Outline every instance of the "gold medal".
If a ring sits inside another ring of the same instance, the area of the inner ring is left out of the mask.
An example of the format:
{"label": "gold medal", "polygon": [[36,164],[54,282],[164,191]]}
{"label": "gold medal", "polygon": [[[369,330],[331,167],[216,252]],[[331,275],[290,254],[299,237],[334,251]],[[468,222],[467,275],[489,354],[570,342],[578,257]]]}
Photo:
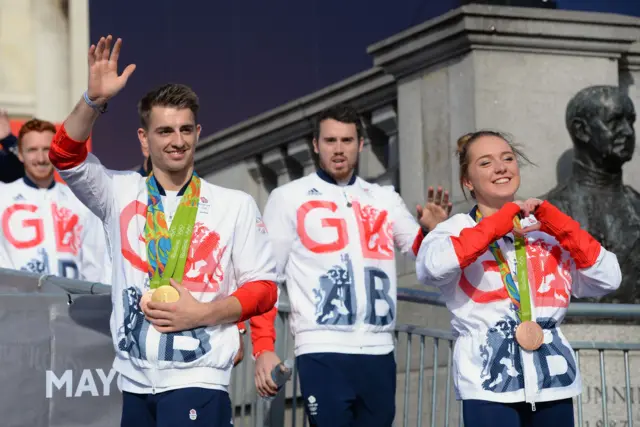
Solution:
{"label": "gold medal", "polygon": [[161,286],[155,290],[152,295],[151,300],[155,302],[173,303],[179,301],[179,293],[174,287],[170,286]]}
{"label": "gold medal", "polygon": [[515,332],[515,337],[517,342],[524,350],[531,351],[537,350],[542,344],[544,340],[544,336],[543,331],[539,324],[533,321],[525,321],[518,325]]}

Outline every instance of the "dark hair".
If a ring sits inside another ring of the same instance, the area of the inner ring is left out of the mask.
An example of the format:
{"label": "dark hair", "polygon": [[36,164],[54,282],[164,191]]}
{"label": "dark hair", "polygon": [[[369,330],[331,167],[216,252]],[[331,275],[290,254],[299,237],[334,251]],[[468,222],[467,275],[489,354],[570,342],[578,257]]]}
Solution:
{"label": "dark hair", "polygon": [[141,124],[144,129],[148,128],[151,111],[154,106],[171,107],[179,109],[183,109],[187,108],[191,110],[196,121],[199,109],[199,101],[197,96],[191,88],[185,85],[169,83],[159,87],[147,93],[138,103],[138,112]]}
{"label": "dark hair", "polygon": [[57,130],[54,124],[48,121],[41,120],[36,118],[33,118],[22,125],[19,131],[17,140],[18,149],[20,149],[22,141],[25,135],[31,132],[36,132],[40,133],[44,132],[49,131],[55,134]]}
{"label": "dark hair", "polygon": [[322,122],[328,119],[332,119],[347,124],[355,124],[358,140],[363,139],[363,129],[360,117],[356,109],[347,104],[338,104],[321,112],[317,118],[314,125],[313,138],[317,140],[320,134],[320,126]]}
{"label": "dark hair", "polygon": [[[518,149],[517,145],[512,142],[512,138],[507,134],[503,132],[491,130],[479,130],[479,131],[468,133],[460,137],[457,141],[457,146],[456,153],[459,159],[459,179],[460,185],[466,200],[467,198],[466,191],[463,183],[465,178],[467,177],[469,164],[469,148],[472,143],[482,137],[489,136],[497,137],[503,139],[510,147],[514,153],[519,163],[525,162],[529,164],[534,165],[522,151]],[[475,195],[473,191],[470,191],[471,197],[475,199]]]}

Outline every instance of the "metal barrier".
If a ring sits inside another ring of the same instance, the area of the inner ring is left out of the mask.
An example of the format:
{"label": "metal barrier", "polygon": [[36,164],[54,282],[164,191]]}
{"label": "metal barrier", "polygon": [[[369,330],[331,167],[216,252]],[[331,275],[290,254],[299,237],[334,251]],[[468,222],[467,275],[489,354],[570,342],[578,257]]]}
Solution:
{"label": "metal barrier", "polygon": [[[20,371],[19,375],[38,376],[24,380],[21,384],[36,384],[29,392],[38,394],[46,388],[36,385],[44,382],[43,370],[55,368],[51,390],[47,382],[47,397],[41,396],[50,411],[58,404],[62,415],[69,417],[69,405],[82,405],[85,395],[93,408],[110,408],[109,416],[114,417],[118,409],[114,404],[113,387],[110,396],[108,386],[115,387],[110,371],[110,355],[105,353],[112,345],[108,332],[109,286],[34,274],[0,269],[0,291],[6,308],[21,301],[41,299],[39,304],[50,312],[49,318],[68,329],[49,328],[51,343],[60,341],[56,333],[87,334],[85,338],[100,346],[102,359],[97,363],[94,353],[87,352],[87,344],[77,352],[69,353],[71,362],[44,358],[46,367]],[[395,426],[423,425],[438,426],[462,426],[461,403],[456,403],[452,388],[452,362],[454,337],[450,332],[399,323],[396,328],[396,361],[398,365],[398,382]],[[639,422],[634,418],[640,387],[635,394],[631,384],[632,364],[632,358],[638,355],[640,343],[627,344],[590,341],[571,341],[582,369],[587,358],[596,355],[599,368],[599,388],[601,419],[594,423],[585,418],[583,396],[575,400],[577,425],[588,427],[631,427]],[[244,336],[245,358],[233,371],[230,395],[234,410],[234,425],[251,427],[308,426],[295,365],[293,378],[272,402],[265,402],[256,395],[253,375],[254,369],[250,338],[248,334]],[[587,318],[640,318],[640,305],[624,305],[573,303],[569,309],[569,315]],[[293,358],[293,342],[289,326],[289,304],[283,292],[276,321],[277,342],[276,351],[281,358]],[[618,357],[624,373],[624,393],[614,391],[609,397],[605,363],[610,357]],[[398,301],[443,307],[439,294],[407,289],[398,289]],[[4,362],[16,356],[17,351],[10,350],[17,342],[7,339],[5,333],[0,344]],[[105,386],[104,393],[95,394],[87,370],[96,371]],[[624,413],[610,413],[609,399],[617,394],[625,402]],[[99,419],[90,424],[83,418],[83,425],[105,426],[113,424],[114,420]],[[93,314],[99,305],[101,311],[85,323],[77,313]],[[26,341],[17,343],[21,351],[30,344]],[[17,374],[9,369],[7,376],[14,380]],[[34,398],[30,403],[30,407],[41,404]],[[76,399],[65,403],[65,397]],[[21,307],[15,307],[18,314]]]}
{"label": "metal barrier", "polygon": [[[398,380],[395,427],[420,426],[462,426],[462,402],[456,402],[452,384],[452,362],[455,337],[451,332],[398,323],[395,334],[396,340],[395,354],[398,365]],[[640,343],[627,344],[590,341],[572,341],[571,345],[575,352],[579,365],[581,355],[588,352],[597,352],[600,362],[602,423],[589,424],[583,417],[583,397],[575,399],[577,427],[630,427],[634,426],[630,354],[640,352]],[[231,390],[232,401],[237,410],[234,425],[251,427],[276,426],[306,427],[308,423],[304,413],[304,405],[295,368],[293,379],[271,404],[256,396],[253,381],[253,361],[250,356],[245,356],[245,360],[235,369]],[[605,355],[622,354],[624,361],[626,411],[623,422],[613,425],[608,408]],[[593,318],[640,319],[640,305],[626,304],[571,303],[567,317]],[[280,304],[276,328],[277,338],[276,351],[281,358],[293,357],[293,342],[288,323],[289,306],[285,294]],[[438,293],[402,288],[398,290],[398,301],[445,307]],[[251,354],[250,338],[245,336],[245,355]],[[428,403],[425,409],[425,399]]]}

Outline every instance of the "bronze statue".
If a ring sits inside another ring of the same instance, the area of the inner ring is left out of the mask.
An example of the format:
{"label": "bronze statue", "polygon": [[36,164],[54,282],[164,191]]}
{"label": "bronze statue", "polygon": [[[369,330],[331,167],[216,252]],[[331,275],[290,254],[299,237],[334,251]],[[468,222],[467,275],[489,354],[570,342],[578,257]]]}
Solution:
{"label": "bronze statue", "polygon": [[635,133],[633,127],[636,117],[632,100],[616,86],[592,86],[579,91],[568,104],[566,112],[566,125],[574,145],[574,154],[571,177],[548,193],[546,199],[576,220],[605,247],[617,255],[622,274],[622,284],[617,291],[599,299],[598,302],[624,303],[640,303],[640,194],[632,188],[623,184],[622,166],[631,159],[635,148]]}

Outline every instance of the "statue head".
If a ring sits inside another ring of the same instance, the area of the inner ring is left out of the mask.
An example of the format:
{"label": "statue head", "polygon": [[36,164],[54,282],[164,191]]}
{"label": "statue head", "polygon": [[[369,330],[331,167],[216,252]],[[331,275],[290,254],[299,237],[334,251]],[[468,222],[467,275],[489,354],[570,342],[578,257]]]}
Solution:
{"label": "statue head", "polygon": [[593,86],[580,90],[568,103],[566,111],[566,126],[575,146],[576,154],[586,155],[594,166],[604,170],[614,172],[619,171],[624,163],[631,160],[635,147],[635,134],[633,126],[636,118],[634,107],[630,98],[616,86]]}

